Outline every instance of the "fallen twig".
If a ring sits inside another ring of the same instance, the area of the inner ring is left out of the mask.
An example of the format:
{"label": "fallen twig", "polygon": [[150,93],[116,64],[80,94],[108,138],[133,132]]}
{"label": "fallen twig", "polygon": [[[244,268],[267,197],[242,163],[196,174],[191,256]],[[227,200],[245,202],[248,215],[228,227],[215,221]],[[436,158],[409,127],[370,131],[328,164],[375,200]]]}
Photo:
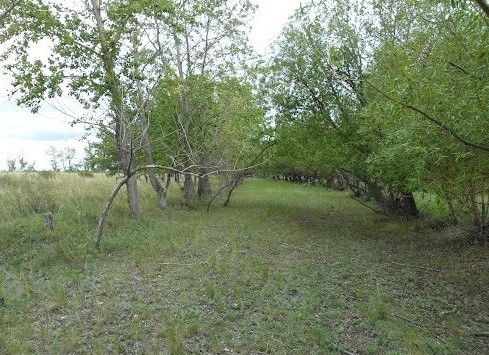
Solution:
{"label": "fallen twig", "polygon": [[483,332],[481,333],[476,333],[472,334],[472,336],[477,337],[489,337],[489,332]]}

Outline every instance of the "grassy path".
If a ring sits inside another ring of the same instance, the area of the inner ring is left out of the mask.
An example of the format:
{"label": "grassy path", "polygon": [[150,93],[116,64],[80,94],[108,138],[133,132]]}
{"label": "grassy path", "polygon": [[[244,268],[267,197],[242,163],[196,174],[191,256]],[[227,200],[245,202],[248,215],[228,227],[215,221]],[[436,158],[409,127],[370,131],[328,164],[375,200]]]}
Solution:
{"label": "grassy path", "polygon": [[[382,219],[353,201],[345,194],[312,187],[260,180],[249,181],[239,190],[228,208],[217,207],[206,213],[203,209],[187,210],[178,206],[176,194],[171,209],[161,212],[155,209],[148,186],[144,186],[142,199],[147,216],[139,220],[128,220],[122,195],[111,215],[100,255],[94,252],[92,239],[95,220],[112,183],[102,176],[88,183],[72,177],[80,188],[74,190],[68,182],[59,181],[49,196],[59,208],[55,233],[44,231],[37,215],[4,210],[0,227],[0,295],[5,301],[0,307],[0,353],[157,353],[180,354],[192,353],[295,354],[472,354],[489,352],[489,313],[488,298],[489,253],[487,248],[456,246],[437,236],[420,222],[411,223]],[[5,192],[12,191],[13,181],[3,191],[0,178],[0,198],[15,200]]]}

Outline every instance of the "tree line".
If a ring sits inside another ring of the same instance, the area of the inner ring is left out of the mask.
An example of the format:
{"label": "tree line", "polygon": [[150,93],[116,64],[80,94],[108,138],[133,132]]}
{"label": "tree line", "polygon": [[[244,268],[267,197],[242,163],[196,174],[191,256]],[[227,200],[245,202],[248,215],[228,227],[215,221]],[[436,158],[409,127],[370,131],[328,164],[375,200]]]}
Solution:
{"label": "tree line", "polygon": [[[14,88],[19,104],[38,110],[44,100],[63,95],[73,96],[87,109],[79,120],[93,126],[99,140],[88,147],[88,161],[91,167],[123,173],[132,216],[140,215],[136,173],[145,170],[161,208],[165,208],[168,185],[173,174],[182,175],[182,202],[188,205],[195,196],[213,201],[213,194],[209,174],[216,172],[223,181],[221,185],[230,187],[250,172],[297,181],[320,181],[332,187],[350,190],[354,198],[383,213],[416,217],[420,214],[416,199],[416,193],[431,194],[444,201],[451,224],[468,211],[473,218],[473,240],[487,240],[489,204],[488,158],[489,38],[489,7],[484,0],[406,0],[312,0],[304,2],[289,19],[275,43],[270,57],[258,59],[248,45],[249,22],[256,7],[250,0],[92,0],[70,5],[55,1],[30,0],[3,4],[9,16],[2,16],[1,41],[9,47],[3,54],[4,67],[14,78]],[[50,41],[52,50],[48,58],[37,58],[29,51],[32,45],[43,40]]]}
{"label": "tree line", "polygon": [[488,117],[487,103],[488,99],[489,22],[485,1],[407,1],[373,0],[367,1],[329,0],[325,1],[311,1],[301,7],[289,21],[276,43],[268,74],[263,78],[263,90],[268,96],[268,106],[277,110],[274,137],[278,147],[273,162],[267,166],[272,175],[296,179],[321,179],[331,186],[350,189],[355,197],[363,201],[372,201],[382,213],[418,216],[420,212],[413,194],[421,192],[434,195],[445,202],[452,222],[457,223],[461,214],[467,211],[473,216],[473,239],[488,239],[487,217],[489,209],[487,167],[489,162]]}
{"label": "tree line", "polygon": [[[182,200],[187,206],[194,197],[210,198],[212,194],[208,171],[221,172],[224,180],[230,181],[255,160],[259,149],[256,144],[264,111],[258,104],[252,90],[252,78],[249,74],[247,64],[251,54],[246,35],[255,6],[249,0],[228,0],[173,1],[161,0],[89,1],[72,3],[40,1],[21,1],[11,10],[1,31],[1,39],[8,49],[3,53],[4,67],[14,79],[13,86],[18,104],[30,107],[35,113],[45,101],[58,96],[70,95],[83,105],[85,112],[73,122],[83,122],[94,127],[98,140],[89,146],[87,164],[94,169],[122,172],[128,178],[126,184],[129,208],[134,217],[140,216],[136,169],[142,166],[156,194],[159,206],[165,208],[168,185],[172,174],[183,175]],[[36,56],[31,48],[42,41],[49,43],[51,52]]]}

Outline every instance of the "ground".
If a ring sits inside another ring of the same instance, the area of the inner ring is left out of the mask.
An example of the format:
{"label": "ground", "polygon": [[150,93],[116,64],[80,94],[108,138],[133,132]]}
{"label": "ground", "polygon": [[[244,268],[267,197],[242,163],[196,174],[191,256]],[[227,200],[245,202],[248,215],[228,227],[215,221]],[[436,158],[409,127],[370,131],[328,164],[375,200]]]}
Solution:
{"label": "ground", "polygon": [[[118,198],[110,216],[100,252],[95,251],[93,239],[98,216],[115,180],[101,175],[92,178],[65,174],[53,176],[29,176],[2,174],[0,178],[0,299],[0,354],[41,353],[283,354],[478,354],[489,353],[489,307],[488,303],[489,247],[460,245],[451,241],[450,230],[432,230],[425,218],[412,222],[378,215],[352,200],[348,194],[311,186],[256,179],[249,180],[237,190],[229,207],[214,206],[209,212],[198,203],[191,209],[180,206],[177,185],[173,189],[168,210],[160,211],[148,185],[141,180],[143,217],[137,220],[129,218],[123,194]],[[55,231],[44,229],[42,214],[48,210],[54,211]]]}

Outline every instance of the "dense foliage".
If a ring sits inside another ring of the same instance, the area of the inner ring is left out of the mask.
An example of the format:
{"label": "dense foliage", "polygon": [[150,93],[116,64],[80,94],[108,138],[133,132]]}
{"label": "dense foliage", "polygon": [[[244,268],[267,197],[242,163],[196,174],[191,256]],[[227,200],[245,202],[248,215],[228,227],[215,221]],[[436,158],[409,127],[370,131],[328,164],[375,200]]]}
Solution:
{"label": "dense foliage", "polygon": [[[183,175],[182,200],[187,206],[195,196],[209,200],[214,195],[208,178],[211,172],[227,173],[221,184],[231,190],[257,164],[262,174],[288,180],[320,182],[332,187],[351,190],[355,198],[385,213],[419,216],[415,195],[420,192],[435,196],[445,201],[451,222],[457,223],[461,214],[469,211],[473,218],[475,239],[486,238],[488,234],[489,186],[486,169],[489,162],[488,120],[489,8],[485,1],[316,0],[303,3],[288,20],[274,46],[272,56],[263,62],[255,60],[246,40],[249,20],[255,8],[250,0],[151,1],[145,0],[91,1],[77,7],[53,1],[12,1],[13,7],[3,7],[1,39],[10,47],[5,53],[6,67],[13,76],[19,103],[37,110],[43,101],[66,93],[74,97],[88,109],[83,119],[96,124],[98,141],[89,146],[87,166],[126,175],[130,209],[134,217],[139,214],[137,182],[131,173],[143,165],[163,209],[171,175]],[[34,56],[29,48],[43,40],[52,41],[52,52],[47,59]]]}
{"label": "dense foliage", "polygon": [[374,1],[362,2],[339,0],[335,1],[312,1],[297,11],[291,19],[277,42],[265,86],[269,88],[271,106],[277,110],[276,137],[279,146],[271,174],[293,175],[297,179],[311,178],[346,183],[358,197],[373,198],[386,212],[418,214],[412,198],[415,192],[431,193],[447,201],[453,222],[458,220],[457,213],[467,207],[472,213],[476,237],[487,237],[487,172],[488,159],[487,118],[489,33],[487,18],[475,4],[468,2]]}

